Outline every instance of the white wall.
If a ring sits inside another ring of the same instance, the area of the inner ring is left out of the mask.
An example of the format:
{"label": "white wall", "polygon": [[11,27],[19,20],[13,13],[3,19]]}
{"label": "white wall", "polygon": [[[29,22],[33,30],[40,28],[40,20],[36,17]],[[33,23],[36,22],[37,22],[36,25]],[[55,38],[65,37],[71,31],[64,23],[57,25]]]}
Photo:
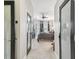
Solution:
{"label": "white wall", "polygon": [[33,15],[33,11],[31,1],[29,0],[20,0],[20,59],[26,59],[27,58],[26,53],[27,55],[27,12],[32,16]]}
{"label": "white wall", "polygon": [[54,26],[53,22],[53,18],[52,20],[46,21],[44,21],[44,32],[48,32],[48,21],[49,23],[49,27],[51,32],[53,29],[53,24]]}
{"label": "white wall", "polygon": [[16,32],[16,40],[17,38],[16,43],[16,50],[15,48],[16,54],[15,53],[16,59],[20,59],[20,1],[19,0],[15,0],[15,20],[19,21],[18,22],[15,26]]}
{"label": "white wall", "polygon": [[59,59],[59,38],[60,28],[59,15],[59,8],[61,4],[62,4],[64,0],[58,0],[55,6],[54,11],[54,26],[55,36],[54,40],[55,38],[55,52],[57,59]]}

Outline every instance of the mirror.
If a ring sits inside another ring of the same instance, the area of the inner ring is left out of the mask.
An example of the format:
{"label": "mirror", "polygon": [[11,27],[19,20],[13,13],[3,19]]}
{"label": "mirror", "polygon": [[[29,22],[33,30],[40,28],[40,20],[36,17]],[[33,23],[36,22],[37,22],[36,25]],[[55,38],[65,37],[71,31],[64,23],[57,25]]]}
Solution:
{"label": "mirror", "polygon": [[29,13],[27,13],[27,56],[30,51],[31,49],[31,17]]}

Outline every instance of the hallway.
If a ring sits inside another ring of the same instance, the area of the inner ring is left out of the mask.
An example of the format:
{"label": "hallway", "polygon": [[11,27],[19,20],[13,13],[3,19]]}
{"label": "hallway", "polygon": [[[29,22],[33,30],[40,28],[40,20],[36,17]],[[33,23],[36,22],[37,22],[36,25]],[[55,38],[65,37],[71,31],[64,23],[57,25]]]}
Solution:
{"label": "hallway", "polygon": [[4,30],[5,28],[4,34],[5,32],[4,41],[5,39],[4,43],[5,47],[4,53],[5,51],[4,55],[5,54],[4,58],[7,59],[74,59],[75,56],[74,55],[73,57],[74,53],[75,48],[74,50],[75,45],[74,36],[75,32],[74,31],[75,25],[74,27],[75,22],[74,18],[75,18],[73,14],[74,10],[74,1],[70,0],[19,0],[21,1],[17,0],[9,1],[4,0],[5,4],[4,5],[4,24],[5,22]]}
{"label": "hallway", "polygon": [[[39,44],[36,39],[33,39],[32,42],[33,46],[32,44],[32,48],[28,55],[28,59],[56,59],[55,55],[53,51],[53,47],[52,49],[53,45],[52,47],[51,42],[44,41],[40,41]],[[52,55],[52,53],[53,53],[53,54]]]}

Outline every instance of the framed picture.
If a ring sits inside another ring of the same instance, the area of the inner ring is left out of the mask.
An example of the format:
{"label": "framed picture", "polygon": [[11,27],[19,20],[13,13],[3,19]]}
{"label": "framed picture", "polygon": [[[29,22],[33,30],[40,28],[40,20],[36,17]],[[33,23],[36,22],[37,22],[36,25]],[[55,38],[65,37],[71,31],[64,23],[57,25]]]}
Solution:
{"label": "framed picture", "polygon": [[27,30],[28,28],[27,33],[27,56],[29,52],[30,52],[31,48],[31,17],[29,13],[27,13]]}

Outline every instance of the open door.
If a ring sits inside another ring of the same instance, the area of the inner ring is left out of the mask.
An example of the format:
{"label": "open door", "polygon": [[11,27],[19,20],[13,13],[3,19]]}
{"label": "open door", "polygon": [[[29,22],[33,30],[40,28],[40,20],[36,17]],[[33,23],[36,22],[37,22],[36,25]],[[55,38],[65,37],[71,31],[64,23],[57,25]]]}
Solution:
{"label": "open door", "polygon": [[14,1],[4,1],[4,59],[15,59],[15,30],[14,17]]}
{"label": "open door", "polygon": [[75,34],[75,18],[73,17],[75,17],[74,13],[75,15],[74,10],[75,10],[74,5],[74,0],[65,0],[61,6],[60,7],[60,37],[59,41],[60,45],[60,59],[75,59],[75,42],[74,38]]}

